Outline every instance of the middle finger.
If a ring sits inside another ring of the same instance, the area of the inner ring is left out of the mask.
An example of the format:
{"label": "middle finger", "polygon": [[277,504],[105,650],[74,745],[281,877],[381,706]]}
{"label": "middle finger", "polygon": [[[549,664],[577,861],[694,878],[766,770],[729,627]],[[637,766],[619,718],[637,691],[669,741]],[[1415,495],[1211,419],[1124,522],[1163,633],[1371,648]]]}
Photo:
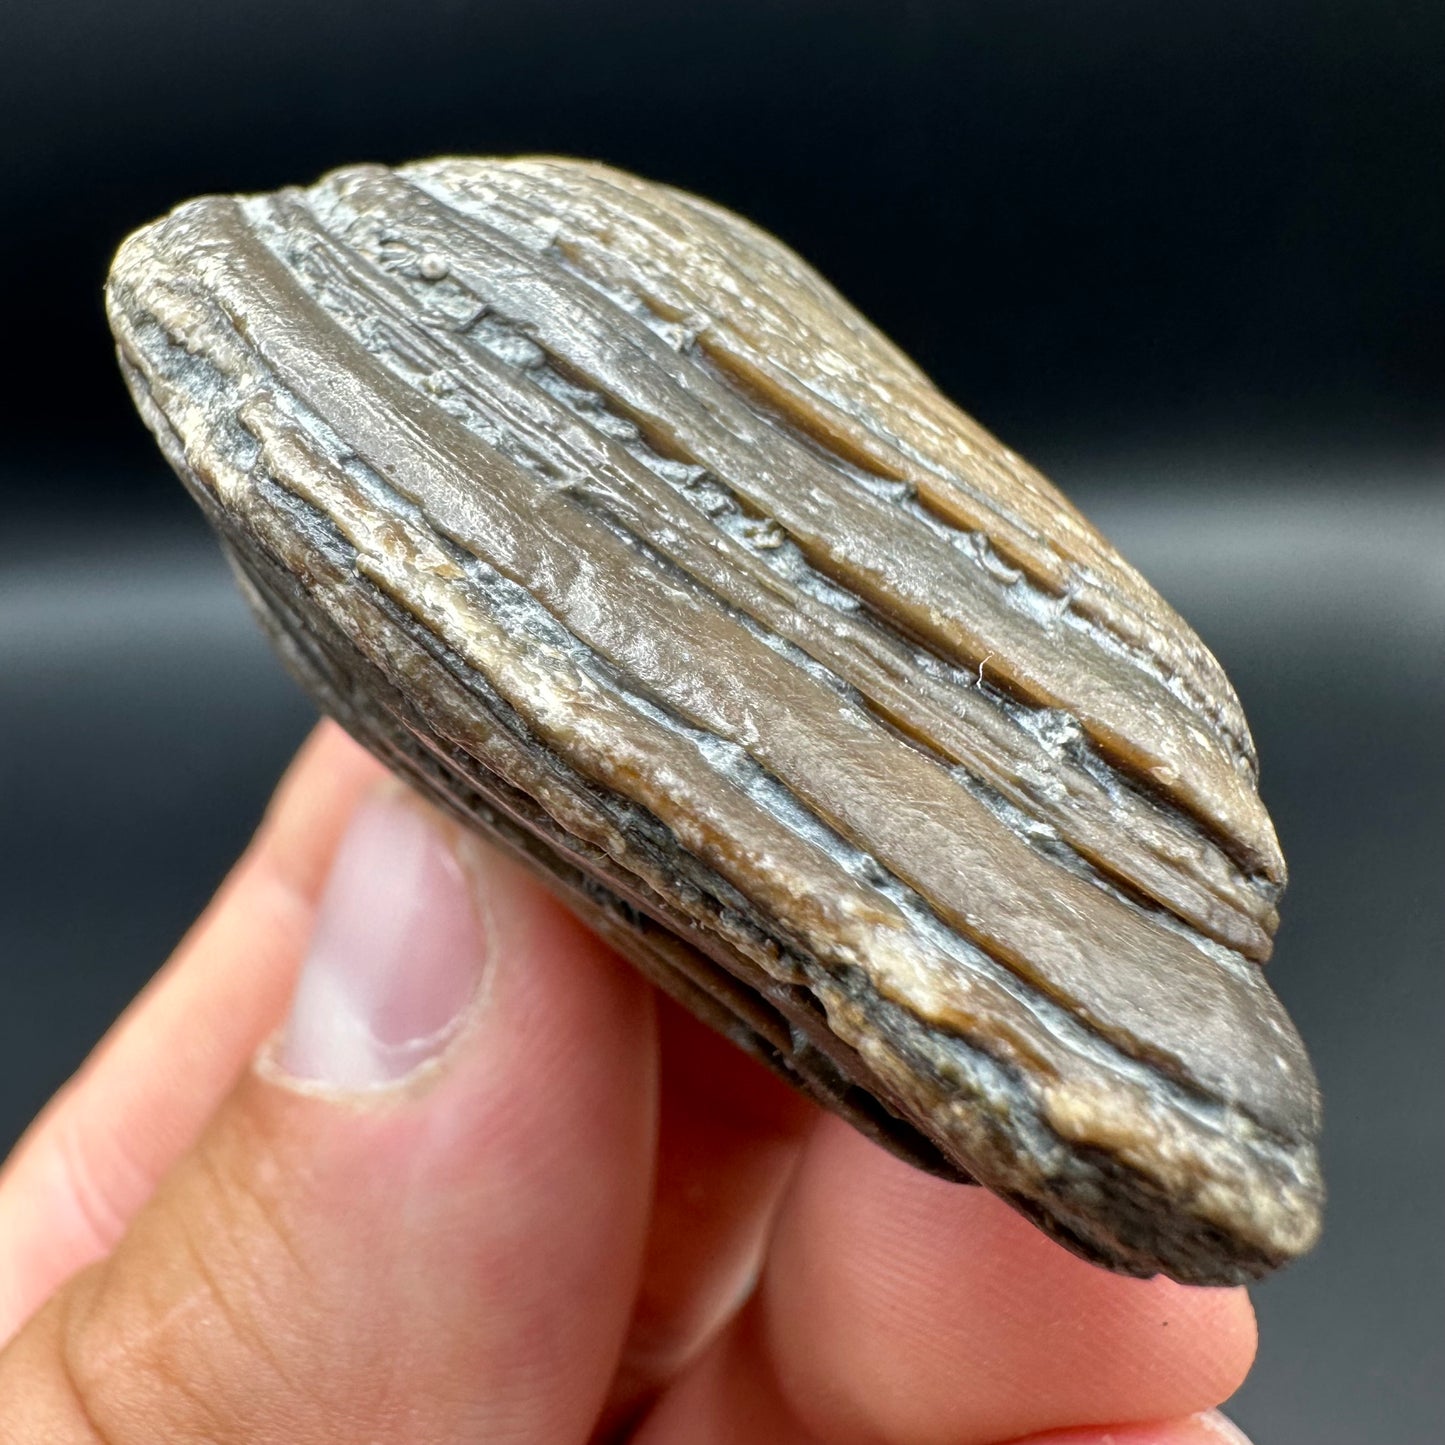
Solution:
{"label": "middle finger", "polygon": [[[728,1368],[703,1401],[685,1398],[707,1372],[692,1372],[669,1394],[666,1414],[673,1421],[763,1400],[801,1436],[841,1445],[976,1445],[1064,1427],[1177,1418],[1215,1405],[1238,1387],[1255,1348],[1252,1315],[1243,1290],[1189,1289],[1161,1278],[1145,1281],[1121,1278],[1073,1257],[984,1190],[945,1183],[909,1168],[835,1119],[823,1119],[811,1136],[777,1215],[759,1291],[747,1315],[718,1349]],[[744,1439],[742,1420],[716,1430],[717,1439]]]}

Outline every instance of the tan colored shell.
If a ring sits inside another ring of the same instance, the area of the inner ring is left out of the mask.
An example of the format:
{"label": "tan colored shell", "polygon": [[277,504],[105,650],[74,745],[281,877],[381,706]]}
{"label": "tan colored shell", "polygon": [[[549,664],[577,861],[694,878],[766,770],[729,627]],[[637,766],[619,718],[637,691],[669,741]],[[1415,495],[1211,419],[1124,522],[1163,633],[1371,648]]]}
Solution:
{"label": "tan colored shell", "polygon": [[1309,1246],[1318,1227],[1317,1100],[1304,1051],[1256,965],[1268,956],[1284,874],[1238,700],[1199,639],[1051,486],[939,394],[918,370],[780,243],[706,202],[593,164],[537,159],[348,168],[305,192],[196,201],[130,239],[117,259],[108,295],[124,367],[143,414],[229,545],[252,599],[324,706],[430,792],[537,864],[658,981],[824,1101],[920,1163],[989,1184],[1079,1251],[1121,1269],[1224,1282],[1254,1275]]}

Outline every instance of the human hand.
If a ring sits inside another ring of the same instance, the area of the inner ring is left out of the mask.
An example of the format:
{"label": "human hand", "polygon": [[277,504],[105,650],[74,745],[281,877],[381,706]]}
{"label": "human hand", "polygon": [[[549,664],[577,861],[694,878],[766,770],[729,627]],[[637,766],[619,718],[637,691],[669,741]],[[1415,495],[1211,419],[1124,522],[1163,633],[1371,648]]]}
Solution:
{"label": "human hand", "polygon": [[1033,1445],[1214,1445],[1243,1438],[1209,1408],[1236,1388],[1253,1357],[1254,1327],[1245,1293],[1120,1279],[1070,1257],[984,1191],[942,1183],[910,1169],[806,1102],[652,991],[520,869],[413,798],[329,724],[301,752],[250,850],[169,963],[32,1127],[0,1177],[0,1438],[6,1445],[183,1442],[578,1442],[627,1438],[641,1445],[962,1445],[1027,1438]]}

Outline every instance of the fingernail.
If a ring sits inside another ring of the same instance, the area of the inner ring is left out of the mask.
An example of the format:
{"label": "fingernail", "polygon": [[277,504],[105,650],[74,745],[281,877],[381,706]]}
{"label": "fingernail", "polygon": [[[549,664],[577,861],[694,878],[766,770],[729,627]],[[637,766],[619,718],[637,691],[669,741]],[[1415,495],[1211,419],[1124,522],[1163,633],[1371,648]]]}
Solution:
{"label": "fingernail", "polygon": [[1217,1410],[1211,1410],[1194,1417],[1196,1422],[1205,1427],[1212,1437],[1216,1438],[1224,1445],[1252,1445],[1245,1434],[1230,1420]]}
{"label": "fingernail", "polygon": [[295,1079],[342,1090],[369,1090],[401,1081],[440,1055],[453,1039],[475,996],[488,959],[485,932],[467,877],[436,818],[398,784],[390,780],[378,784],[356,809],[333,862],[287,1020],[271,1059],[275,1066]]}

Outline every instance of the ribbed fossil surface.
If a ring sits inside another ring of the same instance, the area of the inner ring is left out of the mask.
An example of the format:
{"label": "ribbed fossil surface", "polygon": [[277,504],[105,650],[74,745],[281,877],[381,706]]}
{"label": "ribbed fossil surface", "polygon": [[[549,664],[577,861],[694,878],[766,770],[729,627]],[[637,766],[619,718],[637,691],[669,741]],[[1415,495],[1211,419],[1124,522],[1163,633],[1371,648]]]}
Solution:
{"label": "ribbed fossil surface", "polygon": [[1263,976],[1285,870],[1257,790],[1253,744],[1228,680],[1194,634],[1051,485],[939,394],[917,368],[779,242],[712,204],[596,165],[553,159],[446,159],[402,168],[350,167],[303,191],[194,201],[126,241],[107,292],[126,380],[167,456],[222,535],[244,587],[287,658],[329,712],[419,787],[530,861],[658,983],[829,1106],[921,1166],[988,1185],[1077,1252],[1121,1270],[1210,1283],[1253,1278],[1310,1247],[1319,1227],[1317,1090],[1299,1039]]}

